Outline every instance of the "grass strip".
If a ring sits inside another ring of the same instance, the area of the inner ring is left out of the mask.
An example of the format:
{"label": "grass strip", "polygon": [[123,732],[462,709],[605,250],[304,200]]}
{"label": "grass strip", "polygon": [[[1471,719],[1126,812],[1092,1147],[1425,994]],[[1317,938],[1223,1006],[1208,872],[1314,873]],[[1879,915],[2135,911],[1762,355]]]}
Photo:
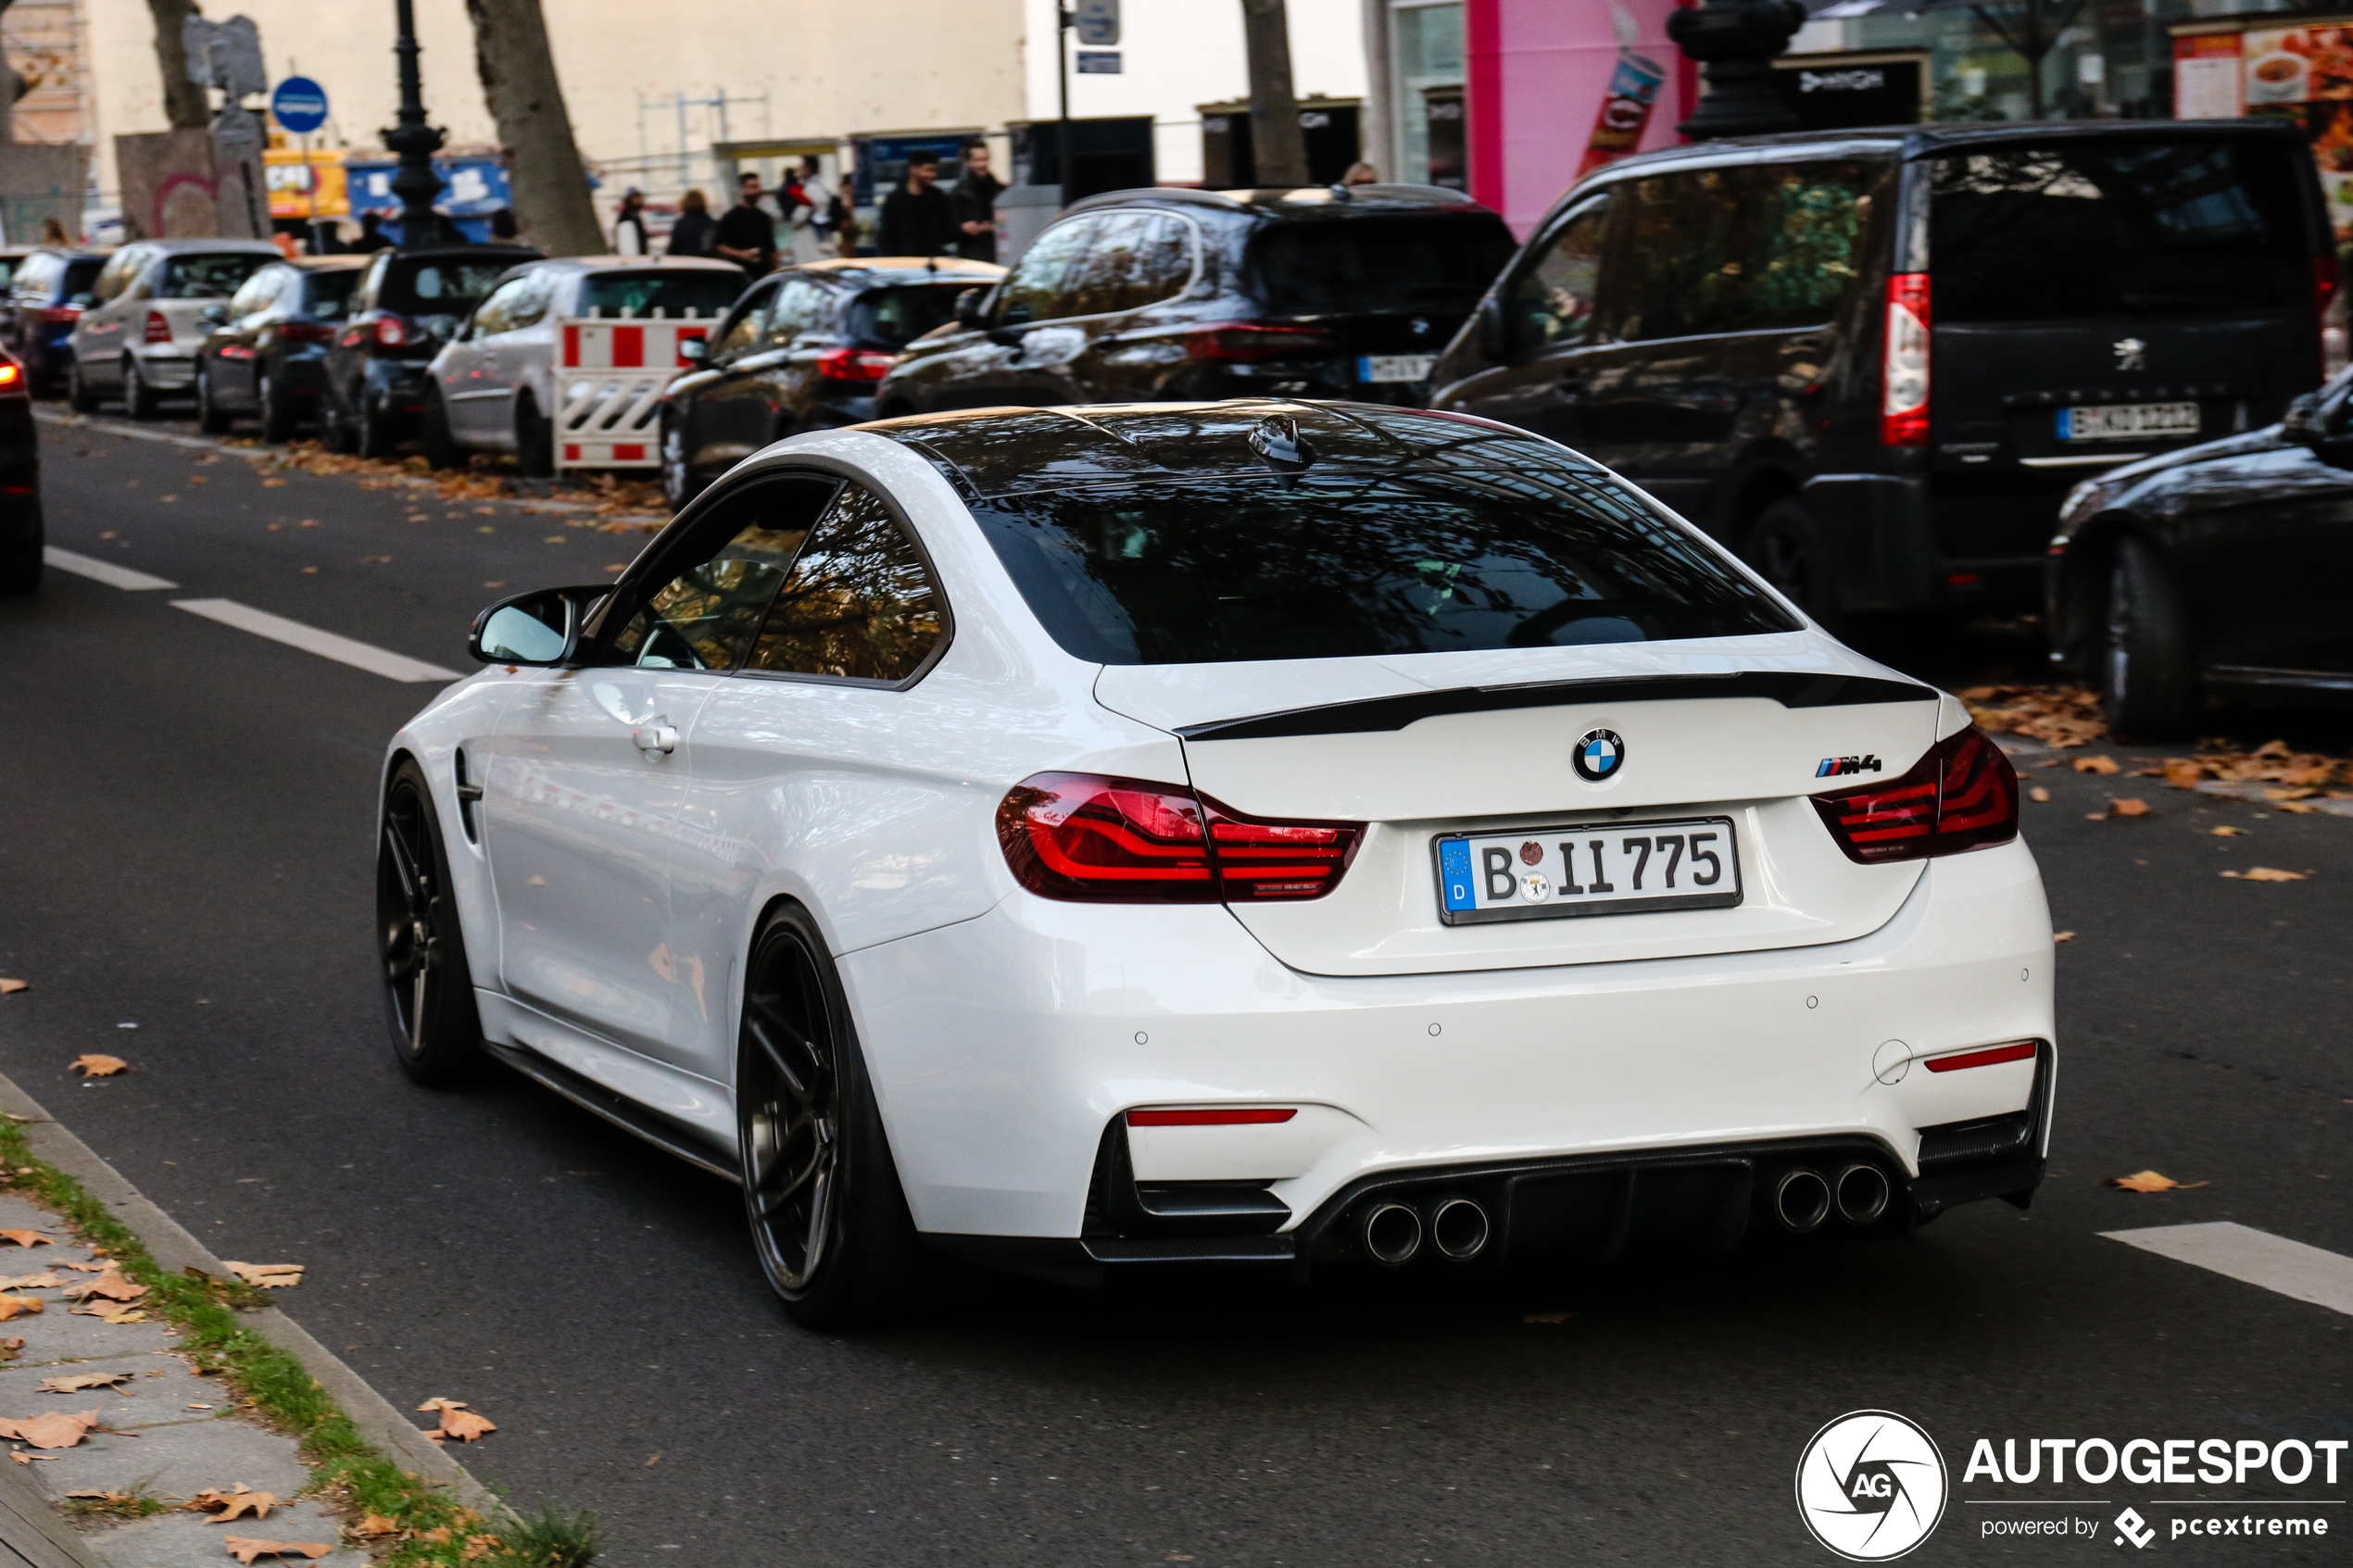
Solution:
{"label": "grass strip", "polygon": [[600,1540],[595,1514],[568,1514],[551,1506],[537,1515],[494,1522],[460,1503],[446,1487],[400,1468],[375,1449],[294,1355],[242,1324],[237,1310],[267,1304],[259,1293],[237,1279],[220,1279],[195,1269],[169,1274],[157,1264],[139,1237],[71,1178],[34,1156],[20,1124],[0,1117],[0,1160],[6,1186],[31,1197],[63,1220],[82,1241],[105,1251],[126,1277],[148,1289],[139,1305],[180,1329],[178,1350],[193,1359],[202,1373],[225,1378],[251,1411],[294,1436],[313,1474],[308,1490],[350,1509],[369,1532],[359,1542],[378,1550],[383,1568],[585,1568],[598,1554]]}

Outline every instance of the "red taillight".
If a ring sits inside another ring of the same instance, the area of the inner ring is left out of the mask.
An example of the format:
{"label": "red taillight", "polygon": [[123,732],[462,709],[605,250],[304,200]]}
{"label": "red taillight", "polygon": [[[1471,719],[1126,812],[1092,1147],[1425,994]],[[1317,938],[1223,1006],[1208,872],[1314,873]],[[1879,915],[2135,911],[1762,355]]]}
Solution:
{"label": "red taillight", "polygon": [[1074,901],[1208,902],[1311,898],[1328,891],[1342,876],[1363,831],[1362,823],[1268,822],[1245,817],[1181,786],[1092,775],[1052,772],[1036,775],[1012,789],[998,809],[999,837],[1011,868],[1025,887],[1048,897]]}
{"label": "red taillight", "polygon": [[281,324],[277,330],[283,339],[290,342],[330,342],[336,329],[330,323],[297,320],[290,320]]}
{"label": "red taillight", "polygon": [[39,319],[45,323],[56,325],[75,323],[82,313],[82,307],[73,306],[43,307],[38,313]]}
{"label": "red taillight", "polygon": [[373,333],[378,345],[394,348],[406,346],[412,337],[408,323],[397,316],[384,315],[377,318],[373,325]]}
{"label": "red taillight", "polygon": [[1329,333],[1316,329],[1243,322],[1227,322],[1203,326],[1186,332],[1185,343],[1191,358],[1225,361],[1261,361],[1326,355],[1335,349],[1335,341]]}
{"label": "red taillight", "polygon": [[2314,305],[2317,317],[2324,318],[2342,286],[2342,271],[2338,257],[2332,255],[2314,258],[2312,263]]}
{"label": "red taillight", "polygon": [[1925,1064],[1931,1072],[1941,1073],[2032,1059],[2037,1054],[2038,1045],[2033,1041],[2022,1041],[1925,1059]]}
{"label": "red taillight", "polygon": [[1982,732],[1971,725],[1936,746],[1907,774],[1888,782],[1812,797],[1815,807],[1848,858],[1864,864],[1944,855],[2009,841],[2017,835],[2019,817],[2017,776],[2008,759]]}
{"label": "red taillight", "polygon": [[865,350],[844,346],[826,349],[818,354],[816,360],[821,377],[829,380],[856,383],[880,382],[899,357],[893,353]]}
{"label": "red taillight", "polygon": [[1924,445],[1929,440],[1931,288],[1928,273],[1892,275],[1888,282],[1882,373],[1881,443],[1890,445]]}
{"label": "red taillight", "polygon": [[1135,1110],[1126,1113],[1130,1127],[1271,1124],[1286,1123],[1296,1117],[1296,1109],[1221,1109],[1217,1110]]}
{"label": "red taillight", "polygon": [[0,389],[17,388],[22,379],[22,371],[20,366],[12,362],[0,362]]}
{"label": "red taillight", "polygon": [[144,330],[144,340],[147,345],[169,344],[172,341],[172,333],[170,322],[161,312],[151,310],[145,317]]}

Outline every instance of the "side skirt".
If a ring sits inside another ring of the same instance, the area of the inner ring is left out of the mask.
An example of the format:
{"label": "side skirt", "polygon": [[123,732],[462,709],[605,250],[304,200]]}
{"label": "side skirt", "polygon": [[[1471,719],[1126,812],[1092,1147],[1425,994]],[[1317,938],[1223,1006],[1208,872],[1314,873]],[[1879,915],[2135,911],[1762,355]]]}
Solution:
{"label": "side skirt", "polygon": [[734,1164],[725,1162],[655,1114],[591,1080],[526,1048],[486,1037],[483,1046],[497,1060],[570,1101],[661,1149],[709,1173],[740,1185],[742,1174]]}

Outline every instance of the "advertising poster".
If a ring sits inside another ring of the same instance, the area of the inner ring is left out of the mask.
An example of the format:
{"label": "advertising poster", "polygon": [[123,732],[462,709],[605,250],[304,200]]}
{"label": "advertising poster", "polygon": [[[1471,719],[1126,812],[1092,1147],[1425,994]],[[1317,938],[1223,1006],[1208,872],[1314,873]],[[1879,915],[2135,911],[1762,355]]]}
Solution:
{"label": "advertising poster", "polygon": [[2288,119],[2301,127],[2311,145],[2339,245],[2353,244],[2353,16],[2308,19],[2294,27],[2204,25],[2177,31],[2174,41],[2176,119],[2257,117]]}

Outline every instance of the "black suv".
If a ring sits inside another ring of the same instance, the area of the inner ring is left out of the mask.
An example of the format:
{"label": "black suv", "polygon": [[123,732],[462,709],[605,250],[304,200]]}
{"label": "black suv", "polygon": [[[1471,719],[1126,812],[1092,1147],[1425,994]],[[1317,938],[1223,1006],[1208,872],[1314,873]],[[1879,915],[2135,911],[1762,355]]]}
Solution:
{"label": "black suv", "polygon": [[1501,218],[1457,193],[1428,186],[1378,185],[1222,193],[1166,188],[1110,193],[1079,202],[1040,234],[995,289],[959,303],[957,324],[914,344],[875,391],[881,418],[963,408],[1281,395],[1421,406],[1436,356],[1516,247]]}
{"label": "black suv", "polygon": [[386,250],[371,257],[327,357],[318,412],[321,436],[329,449],[374,458],[389,457],[399,442],[418,433],[430,361],[505,271],[521,263],[539,259],[539,252],[522,246],[467,245]]}
{"label": "black suv", "polygon": [[1738,550],[1815,614],[2035,606],[2044,552],[2065,494],[2088,474],[2147,454],[2266,425],[2322,380],[2321,319],[2339,281],[2320,186],[2301,132],[2284,120],[1906,127],[1713,142],[1622,160],[1570,189],[1546,218],[1438,366],[1435,408],[1484,415],[1554,437],[1626,475]]}

